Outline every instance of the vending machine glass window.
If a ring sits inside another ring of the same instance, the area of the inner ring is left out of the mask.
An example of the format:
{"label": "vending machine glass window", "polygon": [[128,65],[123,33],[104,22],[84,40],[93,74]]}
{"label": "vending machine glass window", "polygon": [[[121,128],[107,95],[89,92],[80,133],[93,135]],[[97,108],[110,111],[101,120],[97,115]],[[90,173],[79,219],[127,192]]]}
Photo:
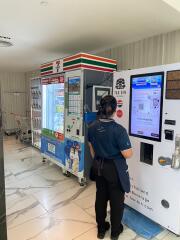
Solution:
{"label": "vending machine glass window", "polygon": [[55,132],[62,133],[64,132],[64,83],[59,83],[57,84],[53,84],[43,85],[43,114],[42,125],[43,129],[46,129],[51,130]]}

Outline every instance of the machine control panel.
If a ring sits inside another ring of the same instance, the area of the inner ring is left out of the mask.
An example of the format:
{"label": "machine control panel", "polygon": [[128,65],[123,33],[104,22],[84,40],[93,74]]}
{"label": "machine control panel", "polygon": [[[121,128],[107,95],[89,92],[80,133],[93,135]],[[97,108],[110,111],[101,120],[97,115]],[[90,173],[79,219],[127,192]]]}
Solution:
{"label": "machine control panel", "polygon": [[68,120],[71,120],[67,122],[69,123],[66,125],[66,130],[67,134],[75,135],[80,136],[78,135],[82,134],[81,125],[82,125],[80,119],[81,121],[80,117],[73,117]]}

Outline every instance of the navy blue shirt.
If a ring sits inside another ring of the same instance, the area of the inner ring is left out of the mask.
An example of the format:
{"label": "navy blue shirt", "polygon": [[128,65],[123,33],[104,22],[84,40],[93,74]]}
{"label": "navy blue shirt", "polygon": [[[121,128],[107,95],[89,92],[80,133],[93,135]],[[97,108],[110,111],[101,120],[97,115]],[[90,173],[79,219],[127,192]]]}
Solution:
{"label": "navy blue shirt", "polygon": [[114,162],[116,166],[121,184],[124,190],[124,191],[129,192],[130,190],[130,184],[129,180],[128,167],[126,161],[126,160],[121,153],[121,151],[131,148],[131,143],[128,136],[127,132],[125,128],[119,124],[118,124],[113,120],[100,120],[95,122],[89,127],[88,134],[88,140],[92,145],[95,152],[95,156],[104,158],[113,159]]}

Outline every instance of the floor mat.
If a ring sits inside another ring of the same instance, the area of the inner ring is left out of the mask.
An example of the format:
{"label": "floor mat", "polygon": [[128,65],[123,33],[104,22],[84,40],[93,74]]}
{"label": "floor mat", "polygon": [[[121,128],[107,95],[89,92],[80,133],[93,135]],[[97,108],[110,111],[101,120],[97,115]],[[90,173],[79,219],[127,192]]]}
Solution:
{"label": "floor mat", "polygon": [[164,230],[160,225],[154,222],[140,213],[133,209],[127,206],[125,206],[125,208],[122,222],[139,235],[144,238],[149,239],[153,238],[154,237]]}

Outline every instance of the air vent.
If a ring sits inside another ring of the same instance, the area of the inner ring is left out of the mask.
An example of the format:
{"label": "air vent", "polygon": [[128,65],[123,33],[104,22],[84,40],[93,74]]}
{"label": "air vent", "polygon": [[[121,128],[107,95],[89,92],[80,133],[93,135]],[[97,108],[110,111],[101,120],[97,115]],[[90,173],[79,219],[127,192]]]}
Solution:
{"label": "air vent", "polygon": [[0,47],[11,47],[13,45],[11,41],[10,42],[11,38],[6,36],[1,36],[0,34]]}

